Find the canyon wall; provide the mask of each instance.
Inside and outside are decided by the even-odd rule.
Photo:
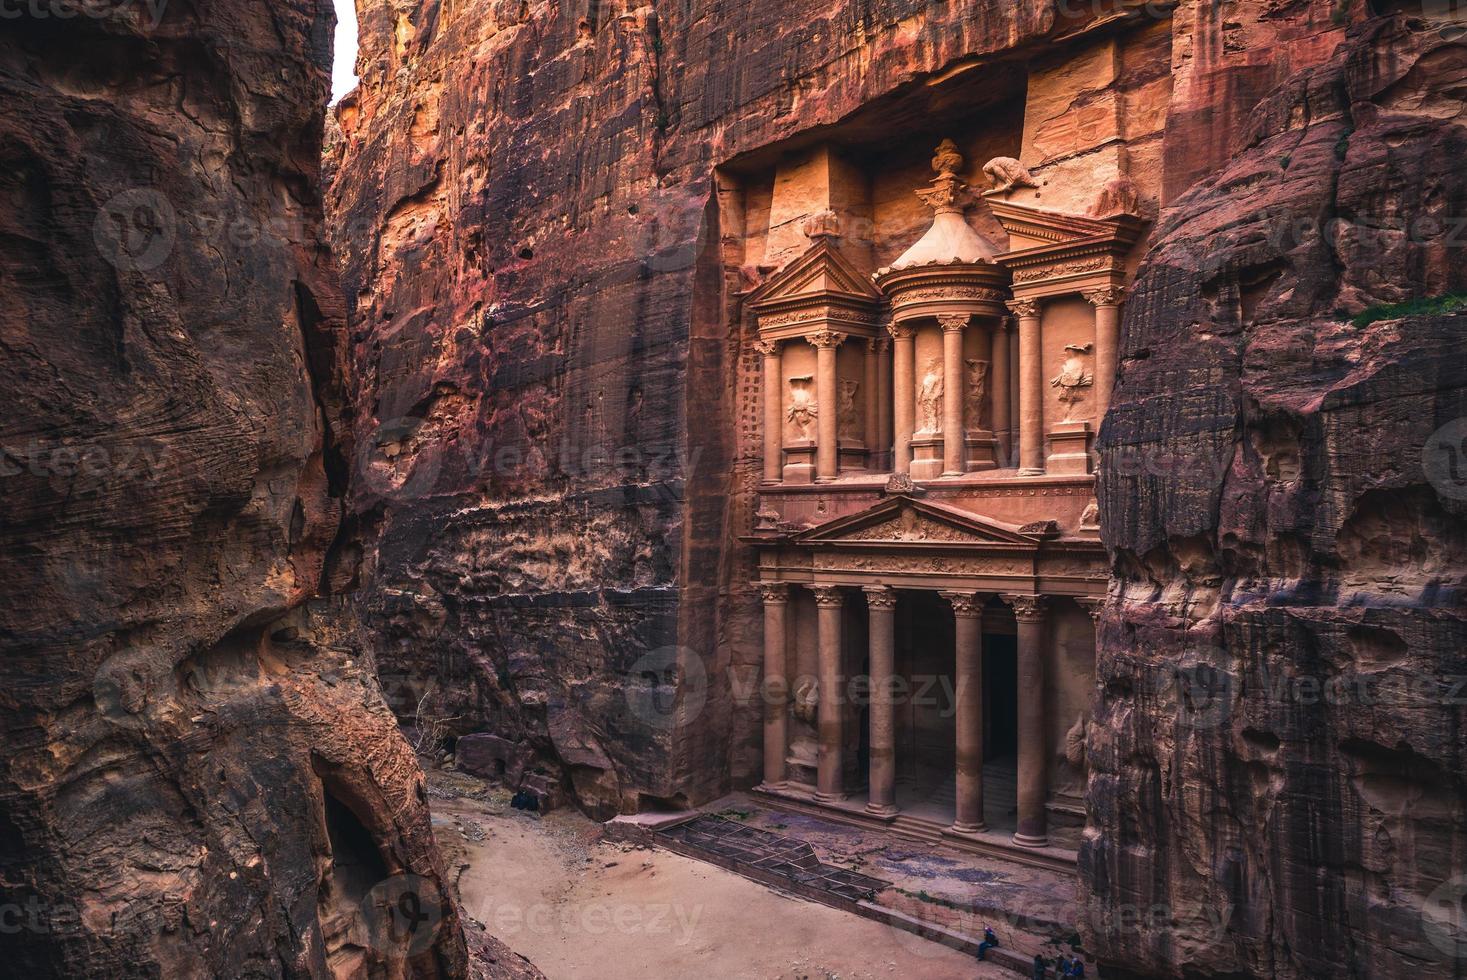
[[[328,153],[328,211],[351,315],[353,368],[362,383],[354,430],[367,480],[353,489],[347,517],[362,557],[363,608],[395,710],[446,736],[491,730],[571,786],[582,805],[602,815],[660,800],[704,800],[759,773],[758,620],[750,555],[734,539],[751,528],[758,448],[737,440],[737,360],[751,356],[735,308],[740,262],[724,255],[714,166],[741,154],[792,140],[956,62],[1045,38],[1058,29],[1053,5],[961,2],[609,4],[426,1],[361,7],[360,89],[337,109],[340,130]]]
[[[1453,221],[1462,213],[1460,35],[1420,16],[1429,4],[1247,0],[1140,4],[886,0],[627,4],[406,0],[362,7],[361,89],[341,104],[327,157],[329,218],[349,308],[353,459],[362,474],[346,500],[344,563],[394,711],[438,739],[492,731],[503,754],[529,759],[595,813],[706,799],[759,778],[759,608],[748,587],[759,448],[750,434],[758,368],[740,295],[770,271],[747,261],[745,175],[828,139],[877,154],[933,145],[950,121],[1009,123],[1041,103],[1045,140],[1090,140],[1095,118],[1141,131],[1134,163],[1158,175],[1150,250],[1127,308],[1121,383],[1101,438],[1100,513],[1116,576],[1101,626],[1082,870],[1087,941],[1105,961],[1141,974],[1310,975],[1377,957],[1388,976],[1443,963],[1424,912],[1461,864],[1460,710],[1443,697],[1361,708],[1270,694],[1338,677],[1450,676],[1461,642],[1461,505],[1423,475],[1420,446],[1461,411],[1459,318],[1393,315],[1359,327],[1351,319],[1373,305],[1434,297],[1463,289]],[[1063,65],[1066,54],[1106,31],[1135,31],[1140,62],[1086,67],[1119,81],[1103,91]]]
[[[1461,680],[1467,676],[1467,487],[1459,459],[1467,429],[1467,320],[1389,305],[1465,292],[1463,215],[1467,215],[1467,50],[1453,26],[1401,17],[1360,25],[1324,63],[1280,82],[1251,110],[1232,159],[1165,210],[1126,311],[1120,384],[1101,438],[1100,521],[1114,560],[1111,600],[1104,611],[1082,867],[1093,950],[1141,975],[1459,976],[1462,875],[1467,866],[1467,716]]]
[[[0,45],[0,385],[7,400],[1,437],[0,576],[7,596],[0,612],[0,973],[31,977],[444,977],[527,969],[497,949],[473,966],[432,837],[421,772],[378,688],[371,650],[359,642],[333,552],[351,460],[343,312],[335,270],[323,242],[318,174],[333,20],[330,5],[308,0],[7,6]],[[395,921],[400,902],[416,903],[413,923]]]

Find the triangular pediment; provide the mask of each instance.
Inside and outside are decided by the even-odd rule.
[[[1039,536],[1021,533],[1018,528],[988,518],[899,494],[862,512],[833,520],[801,532],[794,538],[798,544],[840,544],[879,543],[905,545],[930,544],[964,544],[1032,548],[1038,545]]]
[[[822,237],[816,240],[808,250],[762,284],[749,298],[752,308],[760,310],[806,302],[843,302],[861,305],[877,305],[882,298],[867,276],[863,274],[831,244],[830,240]]]
[[[1010,235],[1010,253],[1020,253],[1028,250],[1089,244],[1114,244],[1128,246],[1137,240],[1144,224],[1141,218],[1126,213],[1102,219],[1069,214],[989,199],[987,203],[993,214]]]

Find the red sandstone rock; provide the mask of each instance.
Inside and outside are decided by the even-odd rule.
[[[1462,215],[1460,50],[1398,24],[1361,23],[1390,5],[1252,0],[1163,4],[1170,26],[1138,28],[1137,63],[1066,65],[1062,40],[1096,24],[1061,22],[1052,3],[719,3],[609,11],[483,1],[375,6],[363,12],[363,88],[340,109],[328,198],[351,311],[357,482],[346,508],[366,624],[396,711],[442,719],[456,735],[488,729],[563,764],[583,806],[632,809],[652,798],[702,799],[759,775],[759,705],[737,698],[734,682],[758,677],[758,606],[745,589],[759,460],[746,430],[751,372],[734,296],[775,271],[714,234],[738,205],[713,168],[760,165],[818,130],[883,151],[958,113],[935,82],[973,72],[968,98],[1031,69],[1049,108],[1024,147],[1058,152],[1117,118],[1163,123],[1130,164],[1161,192],[1141,210],[1159,222],[1127,314],[1123,377],[1105,428],[1102,521],[1117,580],[1101,638],[1083,873],[1092,911],[1086,937],[1104,959],[1146,973],[1316,975],[1368,955],[1387,976],[1437,968],[1419,913],[1461,849],[1461,710],[1443,704],[1364,709],[1275,704],[1256,694],[1266,675],[1461,673],[1461,503],[1423,483],[1418,449],[1436,427],[1463,413],[1459,318],[1413,318],[1354,328],[1346,319],[1367,306],[1461,290],[1464,265],[1439,234],[1417,243],[1396,227],[1404,215]],[[1112,194],[1110,179],[1068,181],[1051,196]],[[1202,663],[1228,677],[1228,699],[1210,698]]]
[[[1125,318],[1121,379],[1102,438],[1101,525],[1115,562],[1112,600],[1103,616],[1097,720],[1090,739],[1089,827],[1081,864],[1089,906],[1087,940],[1099,957],[1144,974],[1310,977],[1367,969],[1373,977],[1456,976],[1448,916],[1467,818],[1467,718],[1454,679],[1466,675],[1467,487],[1430,456],[1433,431],[1467,415],[1467,335],[1462,317],[1411,316],[1355,326],[1349,318],[1367,306],[1463,291],[1467,276],[1453,222],[1412,219],[1466,215],[1467,48],[1419,22],[1398,19],[1359,27],[1328,63],[1287,80],[1254,107],[1233,160],[1165,210]]]
[[[346,425],[344,321],[335,273],[322,240],[317,175],[332,14],[313,0],[168,4],[151,24],[146,4],[120,4],[116,16],[37,17],[8,7],[0,47],[0,383],[5,395],[0,571],[8,595],[0,614],[0,897],[0,974],[21,977],[264,977],[521,975],[534,972],[500,950],[471,965],[430,827],[421,771],[382,698],[370,653],[359,644],[349,607],[327,594],[353,443]],[[370,940],[366,922],[384,924],[413,901],[416,941]]]

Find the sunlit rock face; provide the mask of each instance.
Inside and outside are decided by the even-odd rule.
[[[418,764],[387,707],[330,571],[351,452],[341,416],[348,375],[337,277],[322,240],[318,169],[332,22],[329,6],[301,0],[101,5],[63,19],[7,8],[0,44],[0,387],[5,393],[0,531],[0,745],[0,974],[21,977],[463,976],[467,949],[433,843]],[[397,945],[370,931],[372,901],[408,891],[433,923]]]
[[[1369,306],[1462,292],[1467,283],[1458,216],[1466,214],[1467,47],[1429,22],[1396,20],[1361,25],[1320,65],[1277,86],[1252,108],[1232,158],[1164,211],[1125,317],[1121,380],[1102,438],[1101,525],[1114,559],[1112,597],[1102,621],[1096,723],[1089,742],[1088,839],[1081,856],[1089,935],[1102,956],[1143,973],[1298,977],[1342,974],[1368,962],[1372,976],[1455,976],[1466,807],[1463,676],[1467,676],[1467,485],[1459,454],[1467,405],[1467,345],[1461,316],[1396,315],[1362,326],[1349,316]]]

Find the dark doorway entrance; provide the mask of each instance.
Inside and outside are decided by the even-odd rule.
[[[904,591],[899,595],[896,630],[897,671],[905,683],[897,704],[897,755],[898,805],[906,812],[948,822],[954,813],[956,749],[956,726],[953,679],[955,659],[955,628],[951,605],[934,592]]]

